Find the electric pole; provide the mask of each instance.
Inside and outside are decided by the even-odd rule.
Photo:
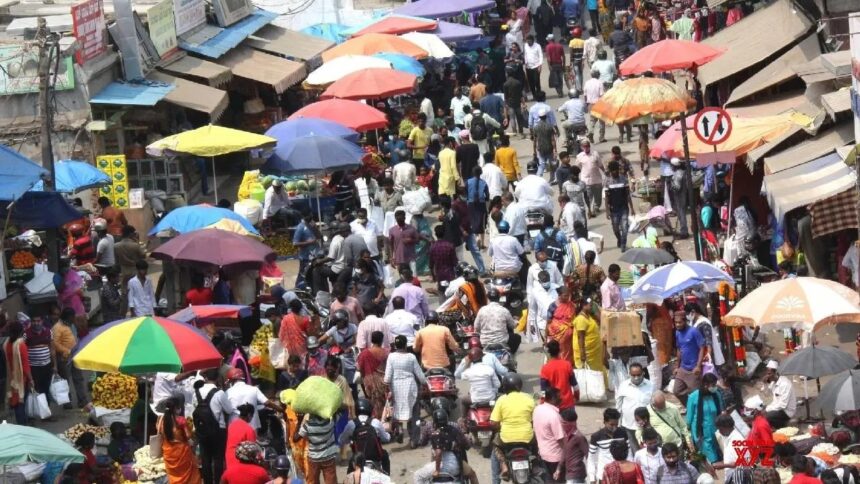
[[[49,99],[51,88],[51,67],[56,41],[55,36],[49,32],[44,17],[38,17],[36,40],[39,50],[38,74],[39,78],[39,114],[41,122],[40,141],[42,166],[50,171],[50,180],[43,180],[44,191],[53,191],[55,187],[55,178],[54,159],[51,136],[52,124],[52,114]],[[59,241],[57,234],[57,228],[53,227],[46,228],[48,255],[48,266],[53,270],[57,270],[60,256]]]

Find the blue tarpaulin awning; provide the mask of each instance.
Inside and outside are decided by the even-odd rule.
[[[278,14],[257,8],[252,14],[233,25],[223,29],[215,36],[201,43],[192,43],[185,39],[179,38],[179,48],[213,59],[219,58],[276,18]]]
[[[140,81],[128,82],[114,81],[106,86],[103,90],[91,98],[89,102],[93,104],[132,105],[145,106],[154,106],[171,92],[176,86],[155,81]]]
[[[339,34],[348,28],[347,26],[333,23],[320,23],[305,28],[300,31],[302,33],[332,41],[338,44],[342,43],[345,39],[345,37]]]
[[[56,228],[72,221],[80,219],[82,215],[58,192],[42,192],[30,191],[21,196],[11,207],[12,214],[10,220],[23,228],[32,229],[41,229]],[[0,217],[5,219],[10,209],[8,203],[0,211]]]
[[[7,146],[0,144],[0,200],[8,201],[12,201],[17,199],[23,195],[44,176],[48,176],[48,171],[40,166]]]

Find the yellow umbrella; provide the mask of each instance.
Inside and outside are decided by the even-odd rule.
[[[591,108],[591,114],[601,120],[617,124],[637,120],[648,122],[671,119],[695,108],[695,102],[684,89],[665,79],[642,77],[625,80],[605,93]]]
[[[146,147],[147,153],[154,156],[170,156],[178,154],[187,154],[199,156],[211,157],[213,165],[213,178],[215,177],[214,156],[222,155],[240,151],[274,146],[278,140],[267,136],[215,125],[208,125],[196,129],[176,134],[162,139],[151,144]],[[218,199],[217,186],[217,179],[215,179],[215,198]]]
[[[218,229],[246,236],[252,237],[259,240],[263,240],[261,236],[250,232],[239,222],[235,220],[225,218],[213,224],[203,227],[206,229]]]

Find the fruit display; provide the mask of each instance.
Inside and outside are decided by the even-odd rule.
[[[86,432],[90,432],[93,433],[97,440],[110,437],[110,431],[108,427],[96,426],[80,423],[66,430],[63,434],[70,442],[74,443],[80,436]]]
[[[31,252],[22,250],[20,251],[14,252],[10,259],[11,266],[15,269],[28,269],[33,268],[36,262],[36,258]]]
[[[163,458],[153,459],[150,454],[150,449],[148,444],[134,452],[134,462],[133,469],[137,474],[138,478],[138,482],[142,484],[155,482],[166,475],[166,471]]]
[[[823,442],[815,445],[809,455],[816,457],[820,459],[830,466],[835,465],[841,457],[840,454],[839,448],[831,443]]]
[[[370,174],[373,178],[378,178],[382,176],[388,166],[382,156],[378,154],[377,150],[372,147],[364,147],[365,154],[362,158],[362,166],[357,170],[360,175],[364,175],[366,173]]]
[[[135,377],[124,375],[117,373],[108,373],[96,379],[93,385],[92,390],[93,404],[105,408],[113,410],[130,408],[134,405],[138,398],[137,381]]]
[[[254,378],[261,378],[273,382],[275,381],[275,372],[271,360],[268,347],[269,339],[277,337],[273,333],[271,324],[264,324],[255,332],[250,345],[251,365],[251,373]],[[255,359],[257,364],[251,363]]]
[[[293,245],[291,237],[289,235],[281,234],[272,234],[264,239],[264,243],[273,249],[277,256],[287,257],[296,256],[298,253],[298,248]]]

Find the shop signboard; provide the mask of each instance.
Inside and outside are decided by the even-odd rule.
[[[159,55],[163,58],[177,50],[178,46],[175,21],[173,0],[163,0],[149,9],[147,13],[149,32],[150,37]]]
[[[100,195],[106,197],[111,201],[113,205],[121,209],[126,209],[129,205],[129,188],[126,159],[125,155],[104,155],[96,157],[96,165],[98,169],[111,177],[112,181],[112,185],[107,186],[100,188]]]
[[[204,0],[173,0],[174,5],[175,25],[175,32],[177,36],[181,36],[197,27],[206,23],[205,5]]]
[[[2,45],[0,49],[0,96],[39,92],[40,82],[38,72],[39,50],[35,45]],[[72,56],[63,56],[59,62],[59,71],[56,76],[56,81],[54,85],[54,90],[69,90],[74,88],[75,84],[73,61]]]
[[[71,6],[71,12],[73,24],[73,33],[78,42],[78,48],[76,52],[76,59],[79,65],[83,65],[105,52],[106,48],[106,28],[102,0],[85,0]]]

